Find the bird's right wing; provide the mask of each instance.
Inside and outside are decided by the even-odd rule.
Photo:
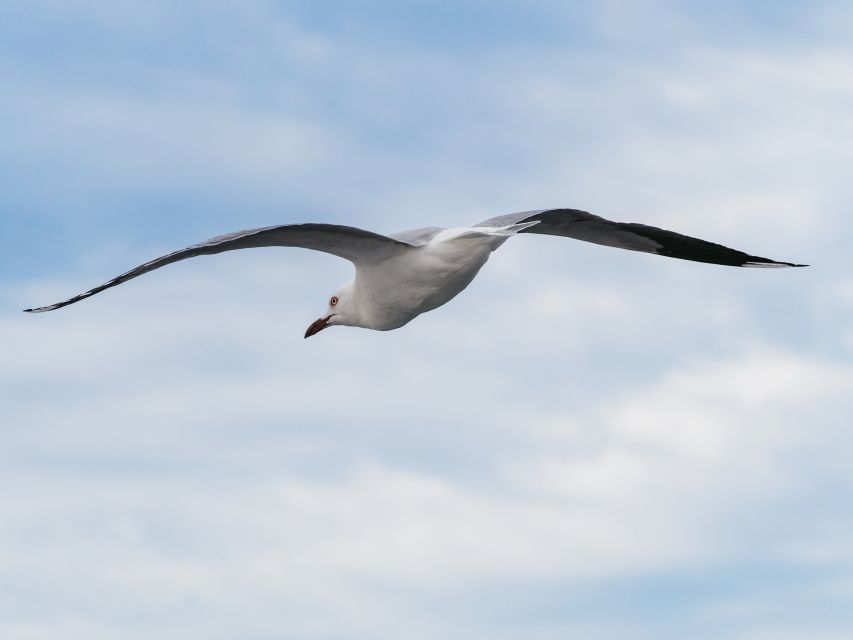
[[[523,229],[518,233],[528,233],[561,236],[607,246],[693,261],[730,266],[747,267],[800,267],[806,265],[777,261],[753,255],[718,244],[655,227],[637,223],[614,222],[584,211],[573,209],[551,209],[508,214],[481,222],[477,226],[500,226],[537,221],[536,225]]]
[[[69,305],[166,265],[197,256],[211,255],[233,250],[266,247],[297,247],[321,251],[347,259],[357,266],[375,264],[414,247],[410,244],[379,234],[353,227],[338,225],[308,223],[267,227],[225,234],[165,255],[138,266],[89,291],[52,305],[24,310],[35,313],[54,310]]]

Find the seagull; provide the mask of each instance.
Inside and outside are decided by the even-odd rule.
[[[70,305],[156,269],[185,259],[234,250],[263,247],[297,247],[324,252],[349,260],[355,266],[355,277],[334,291],[322,315],[308,327],[304,337],[308,338],[331,326],[352,326],[384,331],[400,328],[421,314],[444,305],[469,285],[493,252],[511,237],[523,233],[562,236],[606,246],[699,262],[738,267],[803,267],[807,265],[776,261],[752,255],[717,244],[644,224],[614,222],[584,211],[575,209],[546,209],[514,213],[491,218],[471,227],[446,228],[430,227],[383,235],[356,227],[317,223],[277,225],[225,234],[165,255],[138,266],[89,291],[52,305],[24,310],[30,314],[51,311]]]

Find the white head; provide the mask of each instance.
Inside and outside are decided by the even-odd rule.
[[[359,315],[355,302],[353,281],[343,284],[329,299],[327,308],[324,314],[309,326],[304,337],[307,338],[330,326],[337,325],[360,326]]]

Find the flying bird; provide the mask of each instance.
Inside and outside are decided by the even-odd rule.
[[[612,247],[693,261],[737,267],[802,267],[807,265],[776,261],[752,255],[717,244],[644,224],[614,222],[581,210],[571,209],[548,209],[508,214],[486,220],[472,227],[447,228],[431,227],[409,230],[387,236],[351,226],[313,223],[279,225],[225,234],[154,259],[132,269],[93,289],[58,303],[24,311],[34,313],[59,309],[166,265],[193,257],[240,249],[279,246],[317,250],[347,259],[355,265],[355,279],[342,285],[330,298],[323,314],[307,328],[306,338],[334,325],[354,326],[383,331],[400,328],[419,315],[447,303],[468,286],[496,249],[514,235],[525,233],[561,236]]]

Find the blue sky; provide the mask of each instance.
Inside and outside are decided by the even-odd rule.
[[[853,226],[849,214],[853,124],[853,16],[848,3],[632,2],[119,2],[103,0],[0,2],[0,410],[4,446],[0,450],[0,635],[5,638],[389,638],[835,640],[853,634],[853,475],[849,463],[853,378]],[[558,206],[583,208],[610,218],[660,225],[767,256],[815,265],[796,271],[738,270],[657,258],[557,238],[523,237],[504,245],[464,295],[394,333],[337,328],[305,341],[301,335],[352,267],[329,256],[291,250],[240,252],[176,264],[60,312],[32,317],[19,310],[67,297],[155,256],[226,231],[286,222],[337,221],[388,232],[417,226],[467,224],[504,212]]]

